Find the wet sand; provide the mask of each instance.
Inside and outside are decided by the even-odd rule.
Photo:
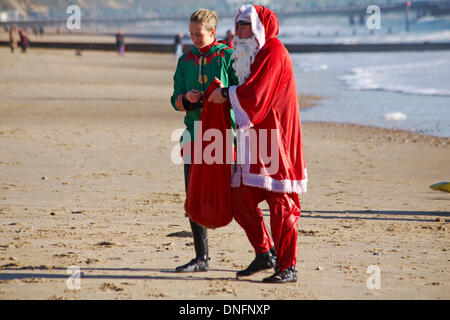
[[[78,57],[73,50],[31,50],[26,54],[11,54],[6,46],[0,49],[0,299],[449,299],[449,234],[450,194],[429,189],[430,184],[450,179],[450,139],[422,136],[407,132],[349,125],[322,123],[303,123],[304,145],[309,177],[308,193],[301,196],[303,213],[299,221],[298,283],[282,285],[261,284],[260,280],[272,272],[263,272],[244,280],[235,280],[235,272],[244,267],[253,259],[253,253],[243,231],[235,222],[224,228],[209,231],[211,261],[209,273],[175,274],[173,268],[190,260],[194,251],[188,223],[183,210],[184,196],[183,167],[172,163],[170,156],[178,141],[171,136],[175,129],[183,128],[183,114],[173,110],[169,103],[175,62],[171,55],[127,53],[123,58],[112,52],[84,52]],[[381,289],[367,288],[367,267],[377,265],[381,273]],[[69,266],[77,266],[84,273],[78,290],[67,287]],[[262,203],[267,223],[269,218],[267,205]],[[305,106],[318,100],[303,98]]]

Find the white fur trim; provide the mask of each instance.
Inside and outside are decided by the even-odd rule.
[[[236,164],[235,169],[236,170],[232,172],[231,187],[239,187],[241,183],[242,171],[242,165],[240,164]]]
[[[237,21],[240,16],[243,16],[246,21],[250,20],[252,28],[252,31],[255,36],[256,40],[258,41],[259,49],[261,49],[265,44],[265,29],[260,19],[254,6],[249,4],[247,5],[243,5],[239,10],[236,20]]]
[[[296,193],[301,194],[307,192],[307,183],[308,181],[307,176],[302,180],[277,180],[270,177],[266,176],[243,172],[242,177],[243,184],[246,185],[257,187],[265,189],[269,191],[285,193]],[[306,168],[305,170],[305,176],[306,174]]]
[[[301,194],[307,192],[307,184],[308,180],[306,167],[304,170],[304,180],[277,180],[263,174],[258,174],[250,173],[250,165],[247,161],[253,157],[250,155],[251,151],[249,145],[245,139],[242,139],[243,135],[237,135],[238,163],[236,163],[235,169],[232,174],[231,185],[232,188],[238,187],[242,184],[249,186],[261,188],[270,191],[284,193],[296,193]],[[244,163],[239,163],[240,156],[243,152],[247,155]]]
[[[247,172],[242,172],[245,166],[238,166],[233,174],[231,182],[231,187],[235,188],[240,186],[242,180],[242,184],[245,185],[264,189],[269,191],[283,193],[295,193],[302,194],[307,192],[307,184],[308,180],[307,175],[307,171],[305,168],[305,179],[301,180],[277,180],[267,176],[255,174]]]
[[[237,86],[233,86],[229,87],[229,94],[230,100],[233,110],[235,114],[237,125],[238,123],[239,129],[245,130],[250,128],[253,127],[253,123],[250,120],[248,115],[244,109],[242,107],[237,96],[236,92]]]

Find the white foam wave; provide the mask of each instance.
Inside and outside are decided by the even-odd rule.
[[[384,119],[386,120],[397,121],[401,121],[406,120],[407,117],[406,114],[399,112],[391,112],[383,115]]]
[[[447,78],[449,74],[444,71],[450,69],[450,63],[444,60],[437,60],[429,62],[418,62],[399,64],[385,65],[366,67],[359,67],[351,69],[351,74],[346,75],[341,77],[349,88],[355,90],[380,90],[398,92],[409,94],[429,95],[450,96],[450,84],[445,81],[442,84],[439,80],[439,72],[443,73],[443,78]]]

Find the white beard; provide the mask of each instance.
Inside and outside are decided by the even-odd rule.
[[[258,48],[258,44],[254,36],[250,38],[246,39],[242,39],[235,35],[234,49],[232,57],[235,61],[233,65],[236,75],[239,80],[239,84],[243,84],[251,72],[250,68],[259,50]]]

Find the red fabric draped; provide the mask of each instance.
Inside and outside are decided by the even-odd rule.
[[[201,116],[201,127],[198,127],[195,140],[193,144],[192,159],[189,176],[187,194],[185,205],[185,209],[189,217],[195,222],[207,228],[216,228],[225,226],[230,223],[232,219],[231,202],[231,170],[230,149],[231,151],[231,159],[234,159],[232,144],[230,108],[229,102],[220,105],[208,102],[208,98],[214,89],[220,87],[220,83],[216,79],[210,85],[203,97],[204,103]],[[217,160],[211,164],[211,157]],[[212,139],[208,131],[214,135]],[[218,138],[217,135],[221,135],[222,139]],[[197,151],[201,149],[201,154]]]

